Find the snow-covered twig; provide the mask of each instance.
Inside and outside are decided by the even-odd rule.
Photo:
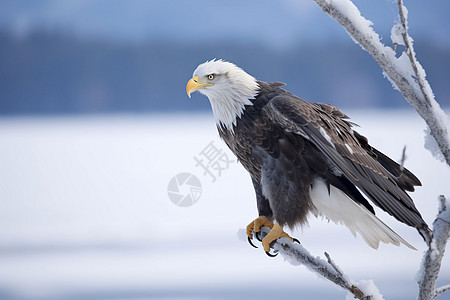
[[[433,299],[447,290],[450,289],[450,285],[436,289],[436,281],[438,277],[441,265],[441,262],[444,255],[446,244],[450,236],[450,201],[447,201],[445,197],[442,194],[439,198],[440,204],[439,212],[433,224],[433,238],[429,249],[425,252],[420,271],[418,272],[419,295],[419,300],[429,300]]]
[[[448,127],[448,120],[446,115],[435,100],[432,90],[425,77],[425,72],[416,58],[412,44],[412,40],[409,36],[407,30],[407,24],[406,9],[401,0],[399,0],[399,6],[402,14],[401,21],[400,32],[403,38],[406,49],[403,55],[397,58],[394,50],[390,47],[384,45],[381,41],[379,36],[372,28],[372,22],[362,17],[357,7],[349,0],[314,0],[321,8],[341,25],[342,25],[355,42],[357,43],[373,57],[391,82],[403,95],[425,121],[430,129],[430,133],[436,141],[439,148],[446,162],[450,167],[450,137]],[[405,59],[409,60],[409,64],[405,64]]]
[[[398,0],[400,23],[392,28],[391,37],[394,47],[390,48],[383,44],[378,34],[372,28],[372,22],[364,18],[356,6],[349,0],[314,0],[322,9],[326,13],[334,19],[346,30],[350,37],[373,57],[395,88],[399,90],[410,104],[424,120],[428,126],[428,131],[435,141],[439,150],[435,151],[435,147],[430,145],[427,134],[425,147],[434,155],[440,152],[443,158],[450,167],[450,138],[448,122],[448,118],[434,98],[434,94],[426,78],[426,73],[416,58],[412,40],[408,33],[407,10],[403,4],[403,0]],[[450,204],[441,196],[441,206],[439,214],[433,224],[433,237],[427,240],[429,248],[424,257],[418,278],[420,290],[418,299],[433,299],[450,288],[450,286],[445,286],[438,289],[435,287],[445,249],[446,244],[450,234]],[[405,45],[405,51],[397,59],[395,50],[397,44]]]
[[[301,264],[305,266],[310,270],[333,282],[337,285],[349,291],[358,299],[371,299],[364,295],[364,293],[356,286],[348,281],[346,277],[335,269],[334,265],[329,264],[324,260],[318,257],[313,257],[305,248],[300,245],[296,245],[289,243],[276,242],[273,248],[277,250],[292,264],[297,265]]]
[[[418,72],[422,68],[418,63],[412,41],[408,33],[407,12],[406,8],[403,4],[403,0],[398,0],[398,8],[399,10],[400,22],[402,29],[400,32],[403,39],[403,43],[406,49],[406,53],[408,56],[416,78],[421,91],[427,103],[431,103],[434,97],[427,81],[425,78],[424,72]]]
[[[325,257],[326,255],[327,261],[335,270],[339,276],[344,277],[343,272],[334,262],[331,258],[329,254],[326,252],[324,253]]]
[[[450,290],[450,284],[449,284],[447,285],[446,285],[436,289],[436,297],[449,290]]]
[[[362,281],[362,286],[350,280],[336,264],[331,259],[328,253],[325,253],[327,261],[319,257],[315,257],[310,254],[308,250],[301,245],[293,242],[287,238],[281,238],[274,242],[273,249],[279,253],[289,262],[294,265],[304,265],[311,271],[327,279],[350,292],[356,299],[367,300],[381,300],[382,298],[372,281]],[[262,227],[261,230],[261,238],[265,237],[269,231],[269,228]],[[375,296],[371,294],[374,292]]]
[[[405,145],[402,151],[402,154],[400,162],[400,170],[402,173],[404,169],[404,165],[406,160],[406,145]]]

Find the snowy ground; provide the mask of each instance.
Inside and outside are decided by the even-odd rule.
[[[266,256],[261,249],[254,249],[237,237],[237,232],[256,216],[256,204],[248,175],[235,161],[226,166],[224,158],[235,159],[218,137],[210,114],[200,115],[67,117],[63,118],[0,118],[0,299],[274,299],[344,299],[346,293],[301,267],[292,266],[280,257],[272,259]],[[414,299],[417,292],[415,277],[425,248],[420,236],[412,229],[397,222],[387,215],[381,214],[383,220],[419,250],[414,252],[408,248],[382,245],[377,252],[368,247],[360,237],[356,239],[344,228],[328,222],[311,218],[310,227],[293,233],[312,254],[322,256],[326,250],[353,280],[373,279],[386,299]],[[424,183],[412,196],[429,225],[437,212],[437,194],[450,195],[450,170],[431,156],[423,147],[425,125],[414,113],[377,111],[369,112],[348,112],[361,127],[359,131],[369,137],[372,144],[395,159],[400,158],[403,145],[407,145],[407,165]],[[167,189],[171,179],[182,171],[194,174],[202,183],[199,201],[190,207],[178,207],[170,201]],[[222,153],[221,173],[212,168],[209,175],[194,159],[202,159],[209,144]],[[450,282],[450,259],[448,254],[441,275],[440,285]],[[179,194],[189,191],[183,188]]]

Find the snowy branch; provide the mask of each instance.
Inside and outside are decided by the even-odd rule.
[[[286,243],[280,242],[275,242],[274,249],[278,250],[284,257],[289,262],[294,265],[299,265],[299,263],[307,267],[311,271],[331,281],[337,285],[347,290],[353,294],[356,299],[374,299],[370,296],[364,295],[364,293],[354,284],[350,282],[339,268],[328,258],[328,262],[318,257],[314,257],[302,246],[297,244],[293,244],[288,241]]]
[[[301,265],[305,266],[311,271],[332,282],[350,292],[354,298],[364,300],[382,300],[383,298],[378,289],[371,280],[364,280],[357,282],[350,280],[332,259],[329,254],[325,251],[326,260],[319,257],[312,256],[309,251],[299,244],[293,242],[287,238],[281,238],[273,242],[272,246],[275,251],[280,254],[290,263],[296,266]],[[441,262],[444,255],[446,244],[450,236],[450,201],[447,201],[445,197],[441,195],[439,198],[440,202],[439,212],[433,224],[433,237],[429,249],[425,252],[421,267],[421,269],[418,274],[419,292],[419,300],[431,300],[450,289],[450,284],[436,289],[436,281],[440,272]],[[261,239],[267,235],[270,229],[262,226],[260,236]],[[247,241],[245,231],[242,229],[240,234],[243,240]]]
[[[446,115],[435,100],[432,90],[425,77],[425,71],[415,57],[412,40],[408,35],[407,16],[407,11],[403,4],[402,0],[398,1],[399,5],[401,24],[394,26],[393,33],[395,38],[395,32],[402,34],[402,43],[406,49],[402,55],[397,58],[394,50],[390,47],[384,45],[379,36],[372,28],[372,22],[362,17],[357,7],[349,0],[314,0],[321,8],[341,25],[342,25],[355,42],[357,43],[373,57],[395,88],[397,88],[425,121],[430,129],[430,133],[435,140],[447,164],[450,166],[450,137],[448,129],[448,120]],[[397,38],[395,44],[399,39]]]
[[[374,284],[372,280],[364,281],[365,280],[356,283],[349,279],[343,272],[331,259],[328,253],[325,253],[327,260],[317,257],[312,256],[301,244],[293,243],[289,238],[281,238],[273,243],[273,249],[279,253],[289,262],[293,265],[304,265],[311,271],[317,274],[350,292],[354,298],[364,300],[382,300],[383,298]],[[262,226],[260,238],[264,238],[271,229]],[[247,240],[244,237],[243,240]]]
[[[437,289],[436,290],[436,297],[440,295],[446,291],[450,290],[450,284],[447,285],[442,287],[441,287]]]
[[[417,82],[424,97],[427,103],[432,103],[434,97],[430,87],[425,77],[424,72],[418,72],[422,68],[418,62],[416,56],[411,37],[408,35],[407,12],[406,8],[403,4],[403,0],[398,0],[399,15],[400,17],[401,30],[400,32],[403,40],[403,44],[406,49],[406,53],[408,56],[416,78]]]
[[[419,294],[419,300],[429,300],[433,299],[444,292],[450,289],[450,285],[449,285],[436,289],[436,283],[439,273],[442,259],[444,255],[446,244],[450,236],[450,201],[446,201],[445,197],[441,195],[439,198],[440,204],[439,212],[433,224],[433,238],[429,249],[425,252],[421,268],[418,274]]]
[[[334,19],[345,29],[352,39],[371,55],[381,68],[394,87],[400,91],[408,102],[426,122],[429,134],[426,138],[426,148],[431,151],[434,156],[440,152],[442,158],[450,167],[450,136],[447,116],[436,102],[431,88],[426,78],[426,73],[416,58],[412,38],[408,35],[407,9],[403,4],[403,0],[398,0],[400,23],[393,26],[391,33],[393,48],[384,45],[379,36],[372,28],[373,23],[363,17],[357,7],[349,0],[314,0],[322,9],[326,13]],[[424,256],[418,279],[420,289],[419,294],[419,300],[430,300],[450,289],[450,284],[436,289],[436,284],[447,241],[450,235],[450,203],[446,202],[445,197],[440,195],[441,204],[438,216],[433,224],[433,237],[427,238],[428,250]],[[299,245],[277,241],[274,246],[287,260],[296,265],[301,264],[307,266],[310,270],[319,274],[351,292],[358,299],[373,299],[372,296],[364,296],[362,289],[351,283],[326,253],[328,261],[312,257],[306,249]],[[398,44],[402,45],[406,48],[398,58],[396,55],[396,49]],[[435,141],[438,151],[430,142],[430,134]],[[376,293],[378,298],[382,298],[375,287]]]

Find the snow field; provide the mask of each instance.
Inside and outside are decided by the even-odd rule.
[[[240,165],[234,162],[218,176],[215,182],[193,160],[211,141],[232,160],[232,154],[218,137],[212,116],[208,115],[163,115],[36,118],[0,118],[0,297],[6,299],[75,299],[80,294],[86,299],[135,299],[140,297],[150,299],[220,299],[231,293],[235,299],[250,299],[274,294],[286,299],[299,294],[314,295],[315,299],[345,298],[346,293],[301,267],[294,267],[279,257],[270,260],[260,249],[254,249],[235,235],[257,215],[255,199],[249,177]],[[415,277],[425,246],[415,230],[397,222],[386,214],[380,213],[380,218],[403,238],[419,250],[415,252],[407,248],[383,245],[376,251],[368,247],[359,236],[356,240],[346,228],[311,216],[309,227],[292,232],[313,255],[323,256],[324,250],[355,281],[372,279],[385,299],[410,299],[416,295]],[[400,159],[403,146],[407,145],[406,166],[420,178],[423,184],[412,196],[417,206],[430,226],[437,212],[439,194],[450,196],[449,169],[423,148],[425,124],[413,112],[395,111],[344,111],[362,127],[356,129],[368,137],[371,144],[396,160]],[[167,186],[171,178],[182,171],[192,173],[202,182],[202,194],[198,202],[190,207],[177,207],[168,199]],[[449,259],[444,258],[440,285],[450,282]]]

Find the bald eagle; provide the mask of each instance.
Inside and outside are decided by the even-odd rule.
[[[208,97],[220,136],[249,173],[255,190],[259,216],[247,226],[247,234],[250,240],[264,225],[272,229],[262,242],[265,252],[270,252],[270,243],[280,237],[289,237],[283,230],[283,226],[295,227],[306,223],[308,214],[324,217],[336,223],[345,225],[355,236],[358,232],[370,247],[377,249],[380,242],[413,247],[378,218],[369,200],[401,222],[416,228],[427,242],[430,230],[406,191],[414,191],[414,186],[420,186],[421,182],[416,176],[370,145],[366,138],[353,129],[354,125],[344,113],[330,104],[315,103],[304,100],[281,88],[285,84],[259,81],[232,63],[221,60],[211,60],[199,65],[194,72],[186,87],[188,96],[197,90]]]

